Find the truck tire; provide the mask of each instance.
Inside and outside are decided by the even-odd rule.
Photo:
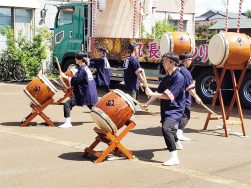
[[[247,109],[251,110],[251,72],[247,72],[246,75],[243,80],[239,91],[240,98],[242,106]]]
[[[66,72],[67,71],[69,67],[74,66],[76,66],[75,61],[74,59],[67,59],[63,65],[62,70],[64,72]]]
[[[210,71],[202,71],[200,75],[197,77],[195,86],[196,92],[200,97],[204,103],[211,103],[217,87],[216,82],[214,75],[213,70],[208,70]]]

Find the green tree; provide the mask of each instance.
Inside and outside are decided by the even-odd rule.
[[[14,36],[14,32],[12,28],[9,26],[5,28],[0,28],[0,33],[5,36],[7,37],[7,48],[3,53],[3,58],[5,63],[13,63],[17,61],[22,62],[25,67],[28,74],[27,76],[35,76],[41,68],[43,60],[47,58],[46,50],[48,47],[48,43],[45,43],[50,40],[52,36],[48,29],[44,28],[38,28],[32,27],[32,28],[35,32],[35,34],[32,39],[31,41],[25,36],[23,35],[22,31],[19,32],[17,37]]]
[[[195,29],[196,40],[209,40],[213,35],[217,33],[217,31],[213,30],[209,30],[209,27],[213,24],[200,24],[196,26]]]
[[[247,10],[246,15],[248,18],[251,18],[251,10]]]
[[[150,33],[145,32],[144,28],[144,26],[142,30],[143,32],[143,36],[144,38],[148,38],[160,40],[163,34],[167,32],[171,32],[176,31],[176,28],[170,25],[164,20],[160,21],[155,22],[154,26],[152,28],[152,32]]]

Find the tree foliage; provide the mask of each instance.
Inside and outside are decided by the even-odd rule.
[[[251,10],[247,10],[246,15],[248,18],[251,18]]]
[[[177,31],[175,27],[170,25],[164,20],[161,21],[159,21],[155,22],[154,27],[153,25],[151,33],[148,33],[144,31],[144,29],[142,29],[143,31],[143,37],[146,38],[150,38],[160,40],[163,34],[167,32]]]
[[[195,29],[196,40],[207,40],[212,39],[210,38],[218,32],[214,30],[209,30],[209,27],[213,24],[200,24],[196,26]]]
[[[37,28],[33,27],[32,29],[34,29],[35,33],[31,41],[25,36],[24,35],[22,31],[21,30],[15,38],[14,34],[14,30],[9,26],[5,27],[7,28],[0,28],[0,33],[5,36],[6,36],[7,40],[7,48],[3,53],[3,59],[5,63],[9,63],[20,62],[24,65],[27,72],[28,76],[35,76],[41,68],[42,64],[42,63],[47,57],[46,49],[48,48],[48,44],[46,44],[47,41],[51,39],[52,36],[48,29],[44,28]]]

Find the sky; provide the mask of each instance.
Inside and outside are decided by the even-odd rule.
[[[225,5],[226,0],[195,0],[195,6],[196,16],[204,13],[208,10],[211,9],[215,10],[219,10],[225,12],[226,8]],[[229,0],[229,12],[239,13],[239,1],[241,0]],[[251,0],[244,0],[242,4],[242,12],[246,12],[247,10],[251,10]]]

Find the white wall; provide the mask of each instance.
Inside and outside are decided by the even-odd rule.
[[[143,17],[143,22],[146,32],[150,33],[152,27],[156,21],[165,20],[168,22],[170,19],[179,21],[180,15],[180,2],[179,0],[146,0],[146,5],[152,6],[151,5],[155,6],[155,11],[149,11],[154,9],[148,7],[147,10],[148,10],[144,16]],[[194,35],[195,31],[194,15],[195,11],[195,0],[185,0],[184,13],[183,18],[187,23],[186,30],[190,35]],[[153,1],[153,3],[149,2]]]

